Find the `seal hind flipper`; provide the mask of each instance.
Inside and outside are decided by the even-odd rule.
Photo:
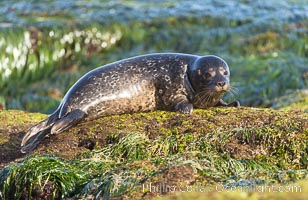
[[[51,127],[52,127],[54,123],[53,119],[51,119],[53,116],[50,117],[44,120],[33,126],[29,129],[28,130],[23,138],[21,145],[22,146],[21,151],[22,153],[26,153],[32,151],[40,142],[46,135],[50,133]]]
[[[64,131],[79,123],[85,116],[87,114],[79,109],[77,109],[68,113],[68,114],[61,118],[56,122],[54,124],[51,129],[51,134],[56,134]]]
[[[49,127],[45,129],[37,132],[35,134],[35,138],[34,136],[30,137],[29,136],[25,142],[23,139],[23,142],[21,150],[22,153],[27,153],[35,149],[44,137],[50,133],[51,127]]]
[[[58,118],[59,111],[57,111],[49,117],[46,119],[31,127],[26,133],[22,141],[21,146],[22,146],[21,151],[22,153],[26,153],[31,151],[36,148],[43,138],[47,135],[51,133],[58,133],[68,129],[73,126],[79,122],[84,118],[85,114],[84,112],[78,109],[72,111],[66,115],[61,118]]]

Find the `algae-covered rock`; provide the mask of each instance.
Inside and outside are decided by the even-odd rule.
[[[20,154],[20,142],[27,128],[45,118],[45,115],[10,110],[6,111],[0,111],[0,156],[1,167],[0,176],[0,197],[5,199],[36,198],[48,198],[73,197],[78,199],[99,197],[126,198],[135,199],[174,195],[169,198],[182,199],[205,195],[197,191],[202,187],[223,189],[228,188],[250,188],[272,184],[289,184],[308,177],[308,152],[307,148],[308,140],[308,114],[300,111],[281,111],[266,109],[244,108],[213,108],[205,110],[196,110],[190,115],[161,111],[105,117],[92,121],[82,123],[67,131],[56,135],[51,135],[45,138],[35,151],[29,154]],[[234,195],[235,193],[228,194],[223,192],[216,197],[217,190],[207,191],[217,199],[221,199],[223,195]],[[244,191],[241,195],[246,195],[248,200],[251,191]],[[193,192],[183,193],[182,188]]]

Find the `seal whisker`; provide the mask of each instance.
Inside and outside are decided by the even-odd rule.
[[[233,86],[230,86],[230,90],[234,91],[237,95],[239,91],[239,89]]]
[[[200,93],[200,99],[199,103],[205,106],[209,105],[211,102],[212,97],[211,93],[209,89],[205,89],[201,92]]]
[[[230,91],[228,91],[228,95],[229,93],[230,95],[233,100],[235,97],[234,93]]]
[[[230,88],[229,92],[233,94],[234,96],[238,96],[239,95],[238,90],[236,87],[230,86]]]

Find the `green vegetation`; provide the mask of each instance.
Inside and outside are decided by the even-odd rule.
[[[33,154],[20,162],[12,164],[0,171],[0,196],[5,199],[15,199],[36,197],[45,198],[73,197],[81,199],[91,196],[110,197],[126,196],[130,198],[153,197],[163,195],[163,191],[153,191],[150,185],[158,187],[162,184],[189,187],[198,184],[212,188],[253,187],[276,184],[297,184],[297,181],[308,177],[308,154],[307,149],[308,123],[308,115],[297,111],[277,111],[266,109],[240,108],[214,108],[207,110],[196,110],[189,119],[186,115],[169,112],[155,112],[105,117],[94,121],[83,123],[65,133],[46,138]],[[2,142],[1,149],[8,149],[1,159],[9,162],[23,155],[18,154],[12,155],[20,147],[11,145],[13,141],[18,141],[18,135],[23,133],[15,133],[15,138],[9,142]],[[27,114],[14,111],[3,111],[0,116],[5,117],[6,113],[13,116],[16,112],[24,118],[11,120],[28,127],[32,120],[27,119]],[[9,132],[17,127],[13,125],[3,130]],[[47,152],[56,156],[43,155]]]

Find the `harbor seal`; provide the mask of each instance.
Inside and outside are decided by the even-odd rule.
[[[139,56],[126,59],[102,66],[89,72],[82,77],[69,89],[56,111],[47,118],[29,129],[26,133],[21,144],[21,151],[25,153],[33,150],[47,134],[54,134],[62,132],[70,128],[83,120],[91,120],[100,117],[119,114],[139,112],[144,112],[156,110],[176,111],[191,114],[194,108],[206,108],[214,106],[239,106],[239,102],[235,101],[229,104],[225,103],[221,98],[231,88],[229,80],[230,72],[227,63],[222,59],[214,55],[200,56],[188,54],[172,53],[158,53]]]

